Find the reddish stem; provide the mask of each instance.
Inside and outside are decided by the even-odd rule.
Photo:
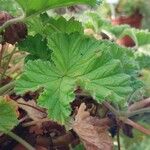
[[[131,111],[138,110],[138,109],[146,107],[146,106],[150,106],[150,98],[148,98],[141,101],[137,102],[136,102],[130,106],[128,110]]]
[[[147,135],[150,135],[150,130],[147,129],[137,123],[136,123],[133,121],[129,119],[127,119],[123,121],[125,123],[132,126],[133,127],[138,130],[142,132]]]

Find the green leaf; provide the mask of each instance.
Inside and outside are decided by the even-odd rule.
[[[83,28],[81,23],[77,21],[72,18],[67,21],[65,18],[61,17],[60,17],[57,19],[50,18],[48,24],[47,29],[48,33],[52,33],[51,34],[56,32],[60,32],[69,33],[76,32],[83,33]]]
[[[53,50],[52,55],[52,62],[45,62],[41,60],[34,61],[30,61],[26,64],[25,71],[21,77],[17,82],[15,88],[18,93],[22,93],[29,90],[33,91],[43,86],[44,91],[38,100],[38,104],[43,107],[48,109],[48,113],[50,118],[63,123],[68,118],[71,111],[70,108],[70,102],[73,101],[74,96],[73,92],[77,86],[80,86],[89,92],[98,102],[102,102],[106,99],[112,102],[116,103],[123,103],[125,98],[132,90],[130,86],[130,76],[124,74],[121,62],[113,58],[109,50],[101,49],[102,43],[94,39],[88,38],[82,35],[75,33],[70,35],[58,33],[51,36],[48,41],[49,48]]]
[[[41,13],[39,12],[45,11],[49,9],[51,9],[59,7],[69,6],[77,4],[85,4],[94,5],[96,2],[96,0],[60,0],[62,1],[58,0],[25,0],[27,1],[21,0],[16,0],[22,8],[26,14],[27,17],[36,13]]]
[[[84,144],[80,144],[76,146],[74,146],[76,147],[72,149],[74,150],[85,150],[84,146],[82,145]]]
[[[128,25],[116,25],[114,26],[110,24],[106,26],[101,27],[103,28],[103,29],[109,32],[115,36],[116,38],[120,37],[120,35],[127,29],[131,27]]]
[[[25,39],[22,41],[18,43],[18,46],[19,50],[28,52],[29,53],[30,53],[27,57],[26,59],[28,60],[32,59],[31,60],[37,59],[50,60],[51,58],[51,51],[48,47],[47,44],[47,40],[40,35],[41,34],[37,34],[34,36],[27,36],[26,39]]]
[[[139,65],[137,61],[135,59],[134,53],[132,49],[128,48],[126,48],[119,46],[116,44],[112,42],[105,40],[106,41],[102,41],[101,44],[101,48],[109,50],[111,54],[114,59],[119,59],[121,62],[123,66],[124,72],[134,77],[136,77],[138,75],[139,69]]]
[[[1,98],[0,99],[0,132],[4,132],[6,133],[12,129],[12,128],[18,124],[17,115],[14,104],[13,104],[10,102],[6,101]]]
[[[51,50],[48,48],[47,43],[47,36],[50,36],[51,34],[64,32],[65,33],[69,33],[76,32],[83,33],[83,28],[81,23],[77,21],[75,21],[72,17],[71,19],[67,21],[65,18],[61,17],[57,19],[51,18],[45,15],[47,14],[43,14],[41,15],[36,17],[28,22],[32,29],[32,37],[31,35],[27,36],[24,40],[19,42],[18,45],[19,50],[25,51],[29,53],[30,53],[26,58],[26,60],[33,60],[37,59],[50,60],[51,56]],[[42,18],[43,16],[47,19]],[[40,34],[37,34],[38,33]]]
[[[141,69],[150,69],[150,56],[148,55],[147,55],[140,53],[136,53],[135,56],[136,54],[136,59],[139,63]]]
[[[34,17],[35,18],[29,19],[28,23],[29,27],[30,30],[28,30],[32,32],[30,33],[34,35],[38,33],[45,37],[46,37],[51,34],[53,34],[57,32],[61,32],[68,33],[76,32],[83,33],[83,28],[81,23],[77,21],[72,18],[68,20],[64,19],[66,18],[60,17],[57,19],[51,18],[53,17],[48,17],[48,16],[46,17],[45,14],[42,14],[42,15]],[[43,15],[44,17],[45,15],[46,19],[43,19]]]

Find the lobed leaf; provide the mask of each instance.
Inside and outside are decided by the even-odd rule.
[[[46,37],[51,34],[53,34],[57,32],[62,32],[67,33],[78,32],[83,33],[83,29],[82,24],[78,21],[77,21],[72,18],[68,20],[64,19],[66,18],[60,17],[56,19],[55,19],[51,17],[50,17],[44,13],[39,16],[33,17],[33,18],[28,20],[29,30],[30,28],[29,32],[31,29],[31,34],[34,35],[38,33],[45,37]]]
[[[102,48],[102,43],[94,39],[86,37],[77,33],[69,34],[58,33],[52,35],[48,40],[48,45],[51,50],[52,48],[52,62],[39,60],[33,61],[29,61],[26,65],[25,70],[21,77],[17,82],[16,86],[16,90],[19,94],[29,90],[33,91],[43,86],[44,90],[38,100],[38,104],[42,107],[47,108],[48,110],[49,117],[54,120],[64,123],[68,117],[71,111],[70,108],[70,102],[73,101],[74,95],[73,90],[78,86],[80,86],[89,92],[98,102],[102,102],[106,99],[112,102],[123,103],[124,98],[133,90],[130,86],[130,76],[124,73],[121,62],[117,59],[113,59],[112,55],[109,50]]]
[[[31,53],[27,56],[26,60],[30,60],[31,58],[31,60],[38,59],[46,60],[50,60],[51,56],[51,50],[48,48],[47,43],[47,39],[42,37],[40,34],[36,34],[35,36],[27,36],[26,39],[25,39],[22,41],[18,43],[18,46],[19,50],[29,52],[27,53]]]

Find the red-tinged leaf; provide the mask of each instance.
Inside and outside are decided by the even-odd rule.
[[[78,112],[75,118],[75,120],[73,124],[73,130],[77,133],[84,145],[86,149],[87,150],[111,150],[113,149],[113,145],[112,138],[109,136],[108,131],[108,126],[106,125],[100,126],[101,119],[95,117],[91,117],[88,111],[85,111],[86,107],[84,103],[82,103],[79,108]]]

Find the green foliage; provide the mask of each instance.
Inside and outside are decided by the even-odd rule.
[[[38,34],[34,36],[29,36],[24,40],[20,42],[19,41],[18,47],[20,50],[29,52],[30,53],[26,58],[26,60],[30,60],[30,59],[32,60],[37,59],[50,60],[51,56],[51,51],[48,47],[47,44],[47,40],[44,38],[39,34]]]
[[[119,60],[114,59],[110,51],[103,49],[102,43],[94,39],[88,38],[82,35],[75,33],[70,35],[66,34],[57,33],[48,38],[48,42],[49,48],[52,49],[52,59],[53,63],[48,62],[44,62],[40,60],[34,61],[30,61],[26,64],[25,71],[21,77],[17,82],[16,86],[16,90],[19,94],[29,90],[33,91],[43,86],[44,91],[38,100],[38,104],[42,107],[47,108],[48,110],[49,117],[54,120],[64,123],[68,118],[71,111],[70,108],[70,102],[73,101],[74,95],[73,91],[77,86],[81,86],[81,87],[89,92],[98,102],[102,102],[106,99],[115,103],[124,103],[125,97],[133,90],[130,86],[130,76],[125,74],[124,73],[121,63]]]
[[[103,32],[107,31],[107,33],[109,33],[116,37],[117,38],[121,35],[124,30],[130,28],[129,25],[119,25],[113,26],[110,21],[107,20],[101,17],[100,14],[96,13],[98,12],[93,11],[91,12],[87,12],[84,14],[84,18],[87,18],[83,21],[82,19],[83,24],[85,28],[91,28],[95,30],[97,32]],[[80,17],[82,16],[79,16],[79,20],[81,20]]]
[[[19,15],[20,11],[19,6],[15,1],[16,0],[0,0],[0,11],[6,11],[10,13],[11,15],[15,15],[15,16]]]
[[[4,100],[0,97],[0,132],[5,132],[5,133],[9,132],[12,128],[18,124],[17,115],[14,104],[13,104],[10,102],[8,102]]]
[[[105,19],[104,19],[101,17],[100,16],[98,13],[94,12],[86,12],[83,17],[87,19],[83,20],[82,21],[85,28],[91,28],[91,27],[97,32],[98,32],[103,28],[101,27],[107,26],[111,23],[109,22]],[[82,16],[79,16],[79,20],[80,18]]]
[[[146,69],[143,69],[141,72],[141,77],[139,78],[143,81],[144,85],[144,88],[146,92],[145,94],[147,94],[145,95],[149,97],[150,95],[150,70]]]
[[[127,48],[121,47],[114,43],[110,42],[106,40],[107,41],[101,41],[101,47],[106,50],[106,49],[110,51],[113,58],[115,59],[119,59],[121,62],[123,66],[124,70],[124,72],[134,77],[136,77],[138,74],[139,68],[139,64],[138,64],[136,60],[135,62],[134,54],[132,50]]]
[[[48,16],[49,15],[43,14],[42,15],[34,17],[27,22],[29,26],[29,30],[32,35],[34,35],[38,33],[45,37],[51,34],[53,34],[57,32],[62,32],[67,33],[78,32],[83,33],[83,28],[81,23],[77,21],[75,21],[72,17],[71,19],[67,21],[65,18],[61,17],[60,17],[56,19],[53,18]]]
[[[82,34],[83,32],[83,28],[81,23],[77,21],[75,21],[72,17],[71,19],[67,21],[65,18],[61,17],[60,17],[57,19],[51,18],[45,14],[42,14],[42,15],[35,17],[28,22],[29,26],[31,26],[30,31],[31,31],[30,34],[32,35],[27,36],[24,40],[19,42],[18,45],[19,50],[29,52],[27,53],[31,53],[26,57],[26,60],[32,60],[37,59],[50,60],[51,58],[51,50],[48,48],[47,43],[47,38],[52,34],[59,33],[64,32],[62,33],[67,33],[78,32]]]
[[[123,68],[124,72],[129,75],[131,76],[131,87],[133,88],[133,92],[134,92],[139,88],[143,87],[143,83],[137,78],[139,76],[140,68],[138,61],[135,60],[134,52],[131,50],[133,49],[121,47],[114,43],[107,41],[102,41],[102,43],[101,47],[106,50],[106,49],[110,51],[113,58],[115,59],[119,59],[121,61]]]
[[[76,4],[85,4],[94,5],[96,2],[96,0],[62,0],[64,1],[56,0],[25,0],[27,1],[21,0],[15,0],[22,8],[26,14],[27,17],[37,13],[39,13],[43,11],[45,11],[49,9],[58,8],[56,7],[70,6]]]
[[[113,26],[110,24],[106,26],[103,26],[103,29],[109,32],[117,38],[119,38],[122,33],[127,29],[130,28],[129,25],[117,25]]]
[[[141,69],[150,69],[150,56],[148,55],[137,53],[136,55],[136,59],[139,63]]]
[[[82,34],[83,32],[83,28],[81,23],[77,21],[75,21],[72,17],[71,19],[67,21],[65,18],[61,17],[56,20],[52,18],[49,19],[49,23],[47,27],[48,29],[47,28],[48,33],[53,34],[51,33],[60,32],[69,33],[67,34],[74,32],[78,32]]]
[[[72,149],[75,150],[85,150],[84,146],[82,145],[84,144],[80,144],[78,145],[74,148]]]

